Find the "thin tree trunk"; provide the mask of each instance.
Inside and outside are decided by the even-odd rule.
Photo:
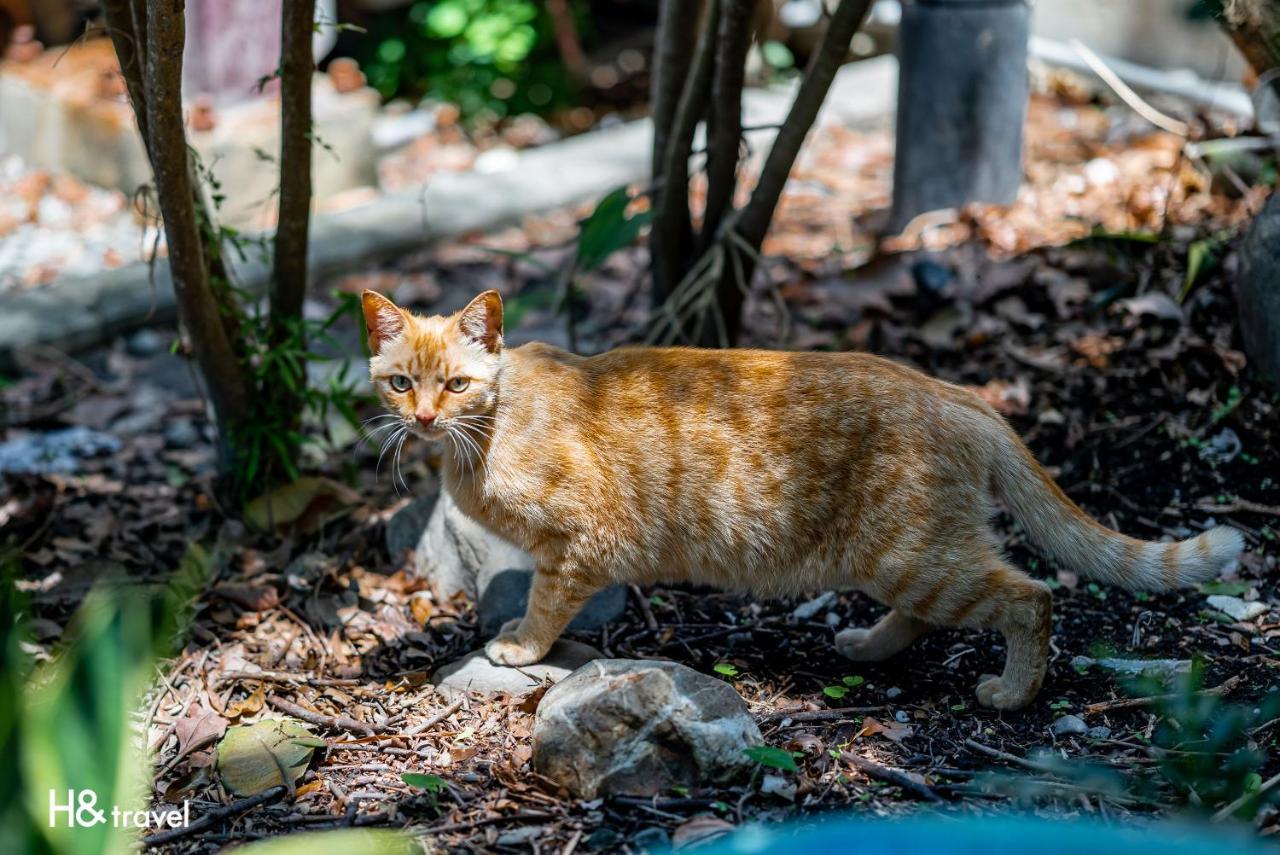
[[[655,172],[654,218],[650,237],[653,273],[652,306],[661,307],[693,263],[693,233],[688,199],[689,165],[694,137],[710,92],[719,16],[719,3],[713,1],[709,5],[693,58],[671,121],[659,170]]]
[[[837,72],[847,55],[850,42],[862,24],[873,0],[841,0],[830,20],[818,48],[806,68],[803,80],[787,116],[771,148],[761,172],[760,178],[736,225],[741,235],[756,249],[760,246],[771,221],[783,188],[805,139],[815,120]]]
[[[308,277],[307,252],[312,184],[312,112],[311,89],[314,63],[311,46],[316,0],[284,0],[282,9],[280,74],[281,82],[281,139],[279,165],[279,211],[274,243],[274,273],[270,292],[271,344],[278,345],[289,337],[292,326],[301,318]]]
[[[227,429],[243,420],[248,407],[248,388],[209,279],[190,160],[184,130],[181,97],[182,62],[185,25],[183,0],[146,0],[147,19],[144,46],[143,98],[148,150],[152,164],[181,320],[191,339],[194,354],[204,376],[222,440],[224,472],[231,463]]]
[[[741,331],[743,306],[756,268],[758,255],[788,177],[805,139],[816,118],[837,71],[847,55],[850,42],[865,18],[873,0],[841,0],[830,20],[817,50],[811,58],[794,101],[762,167],[760,178],[747,204],[725,226],[724,231],[733,230],[745,248],[728,236],[721,237],[726,257],[717,287],[716,305],[723,321],[723,334],[730,344],[736,344]],[[720,329],[703,323],[700,343],[710,347],[720,343]]]
[[[707,176],[708,186],[703,222],[698,242],[698,253],[705,252],[717,239],[719,228],[732,205],[737,183],[742,135],[742,94],[745,81],[745,64],[751,41],[752,26],[757,0],[720,0],[722,7],[719,23],[714,75],[711,90],[712,117],[707,130]]]
[[[652,154],[652,176],[656,179],[662,175],[665,163],[667,143],[691,64],[698,31],[698,21],[703,3],[690,0],[662,0],[659,10],[654,49],[651,108],[654,131]]]
[[[1222,0],[1217,3],[1220,22],[1253,70],[1260,75],[1280,66],[1280,2],[1276,0]]]
[[[130,0],[102,0],[102,8],[110,37],[112,41],[135,115],[141,137],[149,155],[150,149],[145,92],[142,76],[145,65],[145,52],[146,30],[145,13],[139,14],[135,22],[135,13],[140,12]]]

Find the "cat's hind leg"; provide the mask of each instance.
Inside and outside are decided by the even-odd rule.
[[[999,630],[1004,637],[1006,645],[1006,662],[1001,676],[983,675],[977,686],[977,698],[982,705],[1003,710],[1015,710],[1030,704],[1040,689],[1046,673],[1052,622],[1051,592],[1044,583],[1033,579],[993,554],[971,571],[957,576],[953,596],[948,598],[947,613],[938,619],[939,624]]]
[[[840,654],[854,661],[873,662],[890,658],[903,650],[921,636],[933,628],[930,624],[904,614],[897,610],[891,610],[870,628],[852,628],[841,631],[835,637],[835,647]]]

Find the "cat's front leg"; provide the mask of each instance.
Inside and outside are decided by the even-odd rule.
[[[514,666],[531,665],[541,660],[584,604],[599,590],[599,586],[587,581],[578,574],[563,569],[552,571],[539,568],[534,572],[525,616],[514,627],[509,623],[503,627],[503,631],[486,645],[485,654],[495,664]]]

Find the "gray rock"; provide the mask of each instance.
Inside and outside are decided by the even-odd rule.
[[[1077,656],[1072,659],[1072,666],[1077,669],[1096,666],[1112,673],[1124,676],[1150,676],[1166,678],[1190,672],[1192,662],[1188,659],[1177,660],[1171,659],[1131,659],[1108,657],[1097,659],[1084,656]]]
[[[613,829],[600,825],[586,840],[586,846],[589,851],[596,850],[612,851],[620,847],[625,839],[621,833]]]
[[[461,511],[446,489],[442,490],[415,549],[415,567],[418,573],[429,581],[439,597],[449,599],[461,592],[476,602],[489,577],[503,570],[512,568],[533,569],[533,558],[516,546],[498,537]]]
[[[901,689],[897,687],[891,687],[884,692],[886,698],[891,700],[900,697],[902,693]]]
[[[498,572],[489,577],[477,604],[480,632],[484,637],[496,635],[507,621],[524,616],[532,580],[532,571],[510,568]],[[621,614],[626,604],[626,592],[621,586],[612,586],[591,598],[569,624],[568,631],[586,632],[598,629]]]
[[[162,351],[165,347],[165,343],[159,334],[153,330],[145,328],[139,330],[127,338],[125,346],[128,353],[133,356],[143,358],[152,356]]]
[[[121,445],[114,436],[78,426],[48,432],[32,434],[0,444],[0,473],[31,474],[73,473],[79,470],[81,459],[117,452]]]
[[[671,839],[664,829],[657,827],[650,827],[637,832],[632,838],[632,845],[639,851],[648,853],[663,852],[671,849]]]
[[[621,794],[654,795],[675,787],[727,782],[753,765],[743,750],[764,741],[743,700],[728,683],[673,662],[611,659],[591,662],[549,690],[538,707],[533,732],[533,765],[536,770],[585,799]]]
[[[1086,736],[1091,739],[1109,739],[1112,733],[1111,728],[1104,726],[1096,726],[1088,729]]]
[[[1251,621],[1269,612],[1269,606],[1265,603],[1254,601],[1246,601],[1238,597],[1223,595],[1212,595],[1207,598],[1207,604],[1214,609],[1239,622],[1246,622]]]
[[[438,498],[438,491],[431,490],[412,500],[394,514],[386,523],[385,538],[388,553],[394,560],[415,549],[428,523]]]
[[[461,511],[448,493],[442,489],[415,550],[415,566],[418,573],[428,579],[437,596],[448,600],[461,591],[476,604],[482,633],[491,636],[508,620],[522,616],[526,607],[534,559],[521,549],[496,535]],[[575,631],[593,630],[614,619],[624,611],[626,600],[625,589],[615,586],[594,597],[570,626]]]
[[[1068,736],[1083,735],[1088,732],[1088,727],[1084,721],[1077,716],[1068,714],[1061,717],[1055,721],[1051,728],[1052,732],[1055,736]]]
[[[824,610],[834,601],[836,596],[835,592],[828,591],[817,597],[802,604],[794,609],[792,613],[793,619],[806,621],[815,617],[819,612]]]
[[[1241,330],[1251,369],[1269,380],[1275,387],[1280,387],[1280,194],[1273,194],[1255,218],[1240,249],[1240,272],[1237,282],[1237,292]]]
[[[480,649],[453,663],[441,667],[433,674],[432,681],[440,693],[451,698],[469,691],[490,694],[501,692],[517,695],[525,694],[545,681],[556,683],[567,678],[579,668],[602,655],[599,651],[588,645],[561,638],[551,649],[541,662],[518,668],[492,664]]]
[[[179,418],[171,421],[164,428],[164,438],[166,447],[173,449],[187,449],[197,444],[200,439],[199,433],[191,421],[184,418]]]

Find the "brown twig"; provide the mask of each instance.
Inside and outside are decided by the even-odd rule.
[[[187,826],[176,828],[150,835],[142,840],[143,848],[151,848],[178,840],[203,830],[223,820],[279,798],[287,792],[285,786],[276,786],[269,789],[213,810],[196,819]]]
[[[283,672],[259,671],[254,672],[244,671],[229,671],[221,673],[217,679],[219,684],[240,680],[255,680],[264,682],[327,687],[352,687],[360,685],[360,681],[348,678],[334,678],[314,677],[309,675]]]
[[[1195,507],[1200,510],[1218,513],[1229,513],[1242,511],[1273,516],[1280,516],[1280,506],[1267,505],[1249,500],[1238,498],[1224,504],[1216,504],[1208,502],[1199,503]]]
[[[789,719],[793,722],[813,722],[837,720],[854,715],[863,715],[883,711],[884,706],[859,706],[810,711],[788,712],[782,711],[769,713],[760,719],[760,723],[770,723]]]
[[[1034,771],[1049,774],[1058,774],[1058,770],[1054,769],[1051,765],[1040,763],[996,749],[978,742],[968,737],[963,743],[972,749],[989,756]]]
[[[1166,694],[1154,696],[1135,698],[1125,698],[1095,703],[1085,706],[1084,713],[1090,715],[1111,710],[1136,708],[1150,706],[1158,703],[1177,699],[1182,696],[1175,694]],[[1192,694],[1206,696],[1225,696],[1235,690],[1243,680],[1243,676],[1236,675],[1229,678],[1216,687],[1199,691]]]
[[[345,716],[332,716],[313,711],[277,697],[273,696],[266,699],[269,705],[281,711],[307,722],[317,725],[363,733],[368,736],[375,736],[377,731],[370,725]]]
[[[933,803],[940,803],[944,800],[929,786],[910,777],[906,772],[881,765],[851,752],[845,751],[840,754],[841,759],[851,764],[869,776],[899,787],[923,800]]]
[[[424,731],[445,720],[461,709],[465,699],[460,697],[434,715],[424,721],[405,729],[404,736],[415,735]]]
[[[446,833],[469,830],[478,827],[505,822],[517,822],[553,819],[551,814],[537,811],[522,811],[518,813],[500,816],[482,818],[472,821],[447,824],[438,826],[415,829],[418,834],[427,835]]]
[[[657,621],[650,604],[638,585],[632,584],[628,587],[635,597],[645,620],[646,626],[650,631],[657,632],[659,628]]]

